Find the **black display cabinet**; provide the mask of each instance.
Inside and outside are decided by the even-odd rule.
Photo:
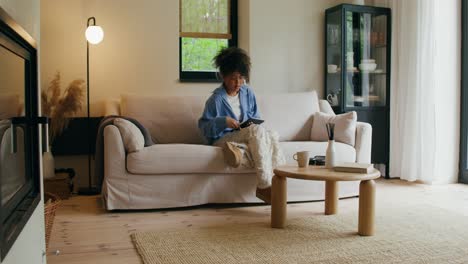
[[[386,164],[386,177],[389,177],[389,120],[390,98],[391,42],[391,10],[388,8],[343,4],[325,10],[325,63],[324,67],[325,79],[325,89],[324,96],[330,103],[336,114],[352,111],[356,111],[359,121],[370,123],[373,129],[372,136],[372,151],[371,162],[375,164]]]

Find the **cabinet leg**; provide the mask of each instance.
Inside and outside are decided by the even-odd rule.
[[[361,181],[360,185],[359,198],[359,212],[358,227],[358,231],[359,235],[364,236],[370,236],[374,235],[375,231],[375,222],[374,224],[375,216],[375,184],[374,180],[368,180],[366,181]]]
[[[272,180],[271,209],[271,228],[282,228],[285,226],[287,210],[287,182],[286,177],[280,177],[275,174]]]
[[[325,186],[325,215],[330,215],[337,214],[338,212],[338,182],[334,181],[326,181]]]

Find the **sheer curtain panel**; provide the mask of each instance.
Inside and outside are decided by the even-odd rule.
[[[436,50],[436,42],[434,30],[434,0],[395,0],[390,2],[393,15],[393,30],[392,37],[393,41],[391,86],[390,139],[390,176],[412,181],[419,180],[430,184],[434,180],[436,143],[435,96],[436,83],[435,74],[434,57]]]

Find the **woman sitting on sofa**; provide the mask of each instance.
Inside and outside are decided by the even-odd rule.
[[[237,167],[241,164],[243,153],[239,146],[246,145],[254,163],[257,175],[257,185],[256,196],[267,203],[271,203],[271,183],[275,167],[284,163],[284,157],[279,146],[279,137],[277,133],[266,129],[260,125],[253,124],[245,128],[240,128],[240,124],[252,118],[258,119],[260,118],[254,93],[245,83],[249,80],[250,68],[250,58],[245,51],[239,48],[232,47],[221,50],[214,59],[215,66],[219,69],[219,73],[223,80],[222,85],[216,89],[206,102],[204,112],[198,122],[198,126],[209,143],[223,148],[224,154],[227,164],[233,167]]]

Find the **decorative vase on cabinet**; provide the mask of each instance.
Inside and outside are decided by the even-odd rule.
[[[358,121],[369,122],[373,127],[371,163],[385,165],[385,176],[388,177],[389,161],[389,132],[391,45],[391,10],[387,8],[346,4],[342,4],[325,10],[325,62],[324,69],[325,77],[324,98],[334,98],[329,101],[336,114],[352,111],[357,111]],[[336,68],[336,71],[329,71]]]

